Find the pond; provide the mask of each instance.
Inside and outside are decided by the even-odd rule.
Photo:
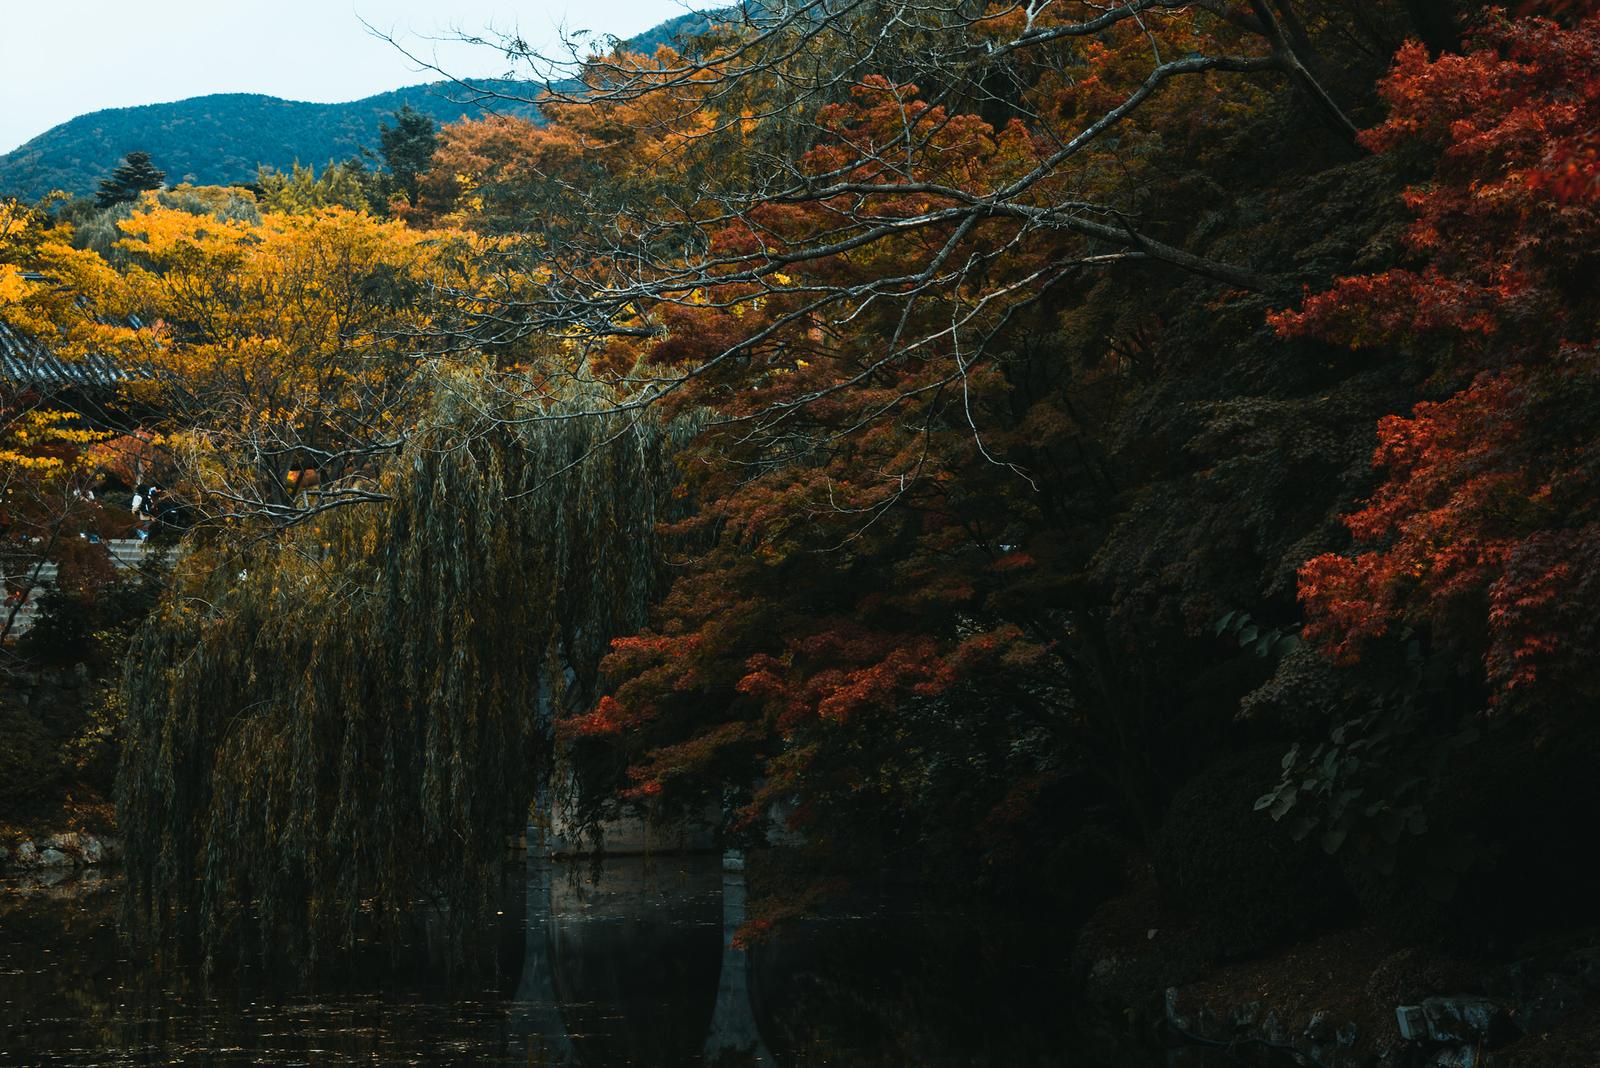
[[[657,857],[565,864],[542,861],[509,863],[498,926],[485,935],[487,964],[466,974],[445,968],[439,948],[426,945],[312,990],[294,982],[247,974],[208,990],[190,976],[131,958],[115,929],[119,881],[95,876],[56,888],[0,884],[0,1062],[45,1065],[345,1065],[735,1066],[1155,1065],[1161,1052],[1123,1047],[1072,1012],[1067,960],[1033,916],[988,917],[875,906],[789,926],[746,951],[731,940],[745,918],[745,878],[715,857]]]

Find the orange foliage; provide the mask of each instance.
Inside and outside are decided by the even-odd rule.
[[[1600,393],[1600,295],[1593,283],[1600,265],[1600,190],[1588,168],[1600,119],[1600,17],[1590,16],[1569,29],[1541,19],[1496,20],[1465,54],[1430,59],[1417,44],[1403,48],[1383,88],[1392,116],[1365,138],[1378,151],[1420,140],[1439,151],[1436,180],[1407,194],[1415,219],[1408,239],[1427,267],[1348,279],[1274,319],[1282,333],[1312,335],[1352,346],[1405,345],[1446,338],[1446,373],[1471,379],[1455,395],[1382,420],[1374,462],[1385,478],[1368,503],[1346,518],[1357,551],[1319,556],[1302,567],[1300,591],[1311,617],[1307,632],[1344,661],[1358,658],[1366,642],[1408,623],[1431,623],[1437,638],[1477,651],[1500,701],[1554,682],[1593,686],[1594,555],[1600,551],[1600,487],[1594,476],[1600,445],[1586,412]]]

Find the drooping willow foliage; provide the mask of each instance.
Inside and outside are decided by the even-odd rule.
[[[539,418],[597,406],[581,389],[557,402],[525,400],[463,380],[442,391],[432,420],[381,477],[394,498],[386,505],[338,511],[244,557],[196,549],[169,600],[134,643],[125,679],[128,716],[117,800],[127,842],[129,929],[149,943],[201,947],[212,964],[261,944],[264,957],[315,966],[319,948],[347,945],[359,929],[397,940],[424,902],[463,926],[482,913],[509,835],[522,829],[540,770],[551,760],[549,711],[575,681],[583,685],[611,637],[642,620],[654,578],[653,529],[672,483],[673,430],[647,417]]]

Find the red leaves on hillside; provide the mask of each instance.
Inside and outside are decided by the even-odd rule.
[[[1596,130],[1600,130],[1600,17],[1590,16],[1569,29],[1543,19],[1498,20],[1465,53],[1429,60],[1421,46],[1406,46],[1382,88],[1392,116],[1365,138],[1378,151],[1421,140],[1439,151],[1435,181],[1407,195],[1415,217],[1408,243],[1428,266],[1348,279],[1273,320],[1280,331],[1356,346],[1406,346],[1431,336],[1448,343],[1442,377],[1471,380],[1453,396],[1380,421],[1374,463],[1386,477],[1367,503],[1345,519],[1358,548],[1352,555],[1325,554],[1302,566],[1299,591],[1309,613],[1308,634],[1345,662],[1359,657],[1364,643],[1409,622],[1432,624],[1435,639],[1452,641],[1479,654],[1498,699],[1592,666],[1597,519],[1600,515],[1600,447],[1594,414],[1600,383],[1596,335],[1600,298],[1600,199],[1596,184]]]

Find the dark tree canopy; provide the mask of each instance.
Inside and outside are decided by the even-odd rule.
[[[162,188],[167,174],[154,165],[149,154],[143,151],[133,151],[113,170],[110,176],[100,182],[96,198],[98,205],[103,208],[135,200],[143,192]]]
[[[380,143],[382,156],[397,185],[410,201],[415,202],[421,176],[428,168],[438,143],[438,126],[435,120],[405,104],[394,115],[394,125],[384,122],[380,128]]]

